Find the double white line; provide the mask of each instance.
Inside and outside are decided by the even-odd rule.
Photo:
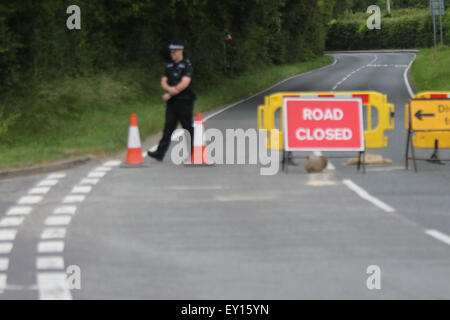
[[[37,283],[39,294],[39,299],[44,300],[72,300],[71,291],[67,284],[67,276],[63,254],[65,246],[65,240],[68,227],[77,211],[77,205],[83,202],[96,184],[110,171],[121,163],[120,161],[109,161],[91,171],[88,175],[79,182],[63,200],[61,205],[54,210],[52,215],[45,220],[45,228],[41,234],[40,240],[37,246],[38,257],[36,261],[37,275]]]
[[[10,254],[13,248],[19,227],[22,225],[26,217],[33,211],[33,205],[39,204],[52,187],[58,184],[59,180],[65,177],[66,173],[57,173],[53,174],[50,174],[46,179],[39,182],[33,189],[29,190],[28,194],[17,201],[17,205],[12,207],[7,211],[6,216],[0,220],[0,293],[2,293],[8,288],[7,281],[7,276],[10,260]]]

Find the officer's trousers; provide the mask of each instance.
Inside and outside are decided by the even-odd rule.
[[[189,100],[181,100],[183,99],[175,100],[170,99],[167,103],[166,108],[165,120],[165,124],[163,132],[163,136],[159,143],[156,153],[163,157],[167,151],[169,147],[171,142],[171,138],[172,134],[177,127],[179,122],[181,123],[182,127],[190,133],[191,139],[191,144],[192,146],[193,132],[192,120],[193,114],[193,109],[194,105],[193,101]]]

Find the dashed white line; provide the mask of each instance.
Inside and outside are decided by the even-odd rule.
[[[13,243],[9,243],[10,242],[6,243],[0,243],[0,254],[9,254],[11,251],[13,247]]]
[[[8,230],[0,230],[0,241],[10,241],[15,240],[17,234],[17,230],[13,229],[14,230],[10,230],[6,229]]]
[[[447,235],[439,231],[429,229],[431,230],[426,230],[425,233],[434,238],[448,245],[450,245],[450,236]]]
[[[41,239],[44,240],[57,239],[61,239],[65,238],[66,233],[66,229],[64,228],[45,228],[41,235]]]
[[[77,207],[75,206],[63,206],[56,208],[53,213],[56,215],[63,214],[68,214],[72,215],[76,213]]]
[[[89,172],[88,178],[103,178],[106,174],[106,172],[100,172],[94,171],[90,173]]]
[[[390,206],[386,204],[380,200],[372,196],[365,190],[354,183],[353,181],[347,179],[342,181],[348,188],[358,194],[361,198],[370,202],[379,208],[386,212],[395,212],[396,210]]]
[[[0,221],[0,227],[16,227],[22,224],[24,220],[24,217],[16,216],[18,217],[6,217],[1,220]]]
[[[15,215],[26,215],[30,214],[33,208],[28,206],[15,206],[17,207],[12,207],[8,210],[7,214],[8,216]]]
[[[116,167],[120,165],[121,163],[121,161],[109,161],[105,163],[104,162],[103,166]]]
[[[38,257],[36,262],[36,266],[38,270],[59,269],[63,269],[64,267],[64,259],[61,257],[56,257],[58,256],[54,257]]]
[[[55,253],[64,251],[64,242],[62,241],[42,241],[38,243],[38,252],[41,253]]]
[[[7,282],[7,278],[6,274],[0,274],[0,293],[3,293],[6,288]]]
[[[93,170],[95,172],[109,172],[113,169],[111,167],[101,166]]]
[[[20,205],[23,205],[36,204],[42,201],[43,197],[41,196],[24,196],[26,197],[22,197],[17,203]]]
[[[51,187],[56,185],[59,181],[60,180],[56,180],[52,179],[52,180],[47,179],[47,180],[42,181],[36,186],[40,187],[44,187],[48,186]]]
[[[366,68],[371,65],[372,65],[378,60],[378,56],[377,55],[373,55],[375,56],[374,60],[373,60],[366,65],[363,66],[350,73],[347,75],[335,85],[332,89],[333,91],[335,90],[347,80],[354,74],[357,72],[361,71],[362,69]]]
[[[91,179],[85,178],[87,179],[83,179],[80,183],[80,185],[88,184],[90,185],[94,185],[98,183],[99,181],[99,179]]]
[[[85,200],[85,196],[83,195],[69,195],[64,198],[63,203],[69,204],[70,203],[79,203],[84,201]]]
[[[27,215],[31,213],[33,209],[32,205],[40,203],[45,195],[49,192],[51,187],[55,186],[59,181],[58,179],[64,178],[67,175],[64,173],[57,173],[53,174],[50,174],[46,179],[41,181],[32,189],[28,191],[28,195],[20,198],[17,202],[17,206],[12,207],[7,211],[6,216],[0,220],[0,242],[0,255],[9,255],[12,251],[18,230],[15,228],[22,224]],[[21,286],[12,286],[7,287],[7,274],[10,262],[9,258],[1,256],[0,261],[0,271],[4,271],[0,275],[0,293],[3,293],[5,289],[12,290],[23,290]],[[38,245],[38,249],[44,252],[52,252],[62,250],[64,247],[64,243],[48,242],[43,242]]]
[[[45,225],[48,226],[59,226],[68,225],[71,221],[71,216],[51,216],[53,217],[48,217],[45,221]]]
[[[91,186],[74,186],[71,193],[73,194],[77,193],[76,194],[82,193],[80,194],[86,194],[90,192],[91,192],[92,188]]]
[[[38,188],[31,189],[28,193],[31,195],[44,195],[48,193],[50,189],[50,187],[36,187]]]
[[[9,259],[7,258],[0,258],[0,271],[7,271],[9,264]]]
[[[57,273],[38,273],[37,278],[38,285],[39,291],[39,300],[71,300],[72,298],[70,291],[67,288],[66,281],[67,275],[62,272]]]
[[[55,173],[57,174],[52,174],[47,177],[48,181],[49,180],[61,179],[67,176],[66,175],[65,173]]]

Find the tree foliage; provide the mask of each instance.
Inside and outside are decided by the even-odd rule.
[[[15,2],[1,1],[0,6],[0,90],[4,91],[29,80],[43,81],[57,73],[76,77],[88,73],[93,73],[113,67],[137,64],[148,67],[167,59],[167,45],[173,38],[185,41],[188,55],[194,63],[198,76],[207,80],[227,71],[232,74],[241,72],[270,63],[282,63],[305,59],[321,53],[324,48],[326,33],[326,24],[332,12],[334,0],[249,0],[245,1],[231,0],[226,1],[206,0],[51,0],[47,1],[23,0]],[[67,7],[74,4],[82,9],[82,30],[70,30],[66,29]],[[236,41],[224,47],[224,29],[229,29]],[[228,68],[224,67],[225,51],[227,55]]]

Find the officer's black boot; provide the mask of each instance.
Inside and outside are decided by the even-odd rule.
[[[160,162],[163,161],[164,155],[165,154],[163,154],[157,150],[158,151],[151,152],[153,151],[149,151],[147,152],[148,156],[153,158]]]

